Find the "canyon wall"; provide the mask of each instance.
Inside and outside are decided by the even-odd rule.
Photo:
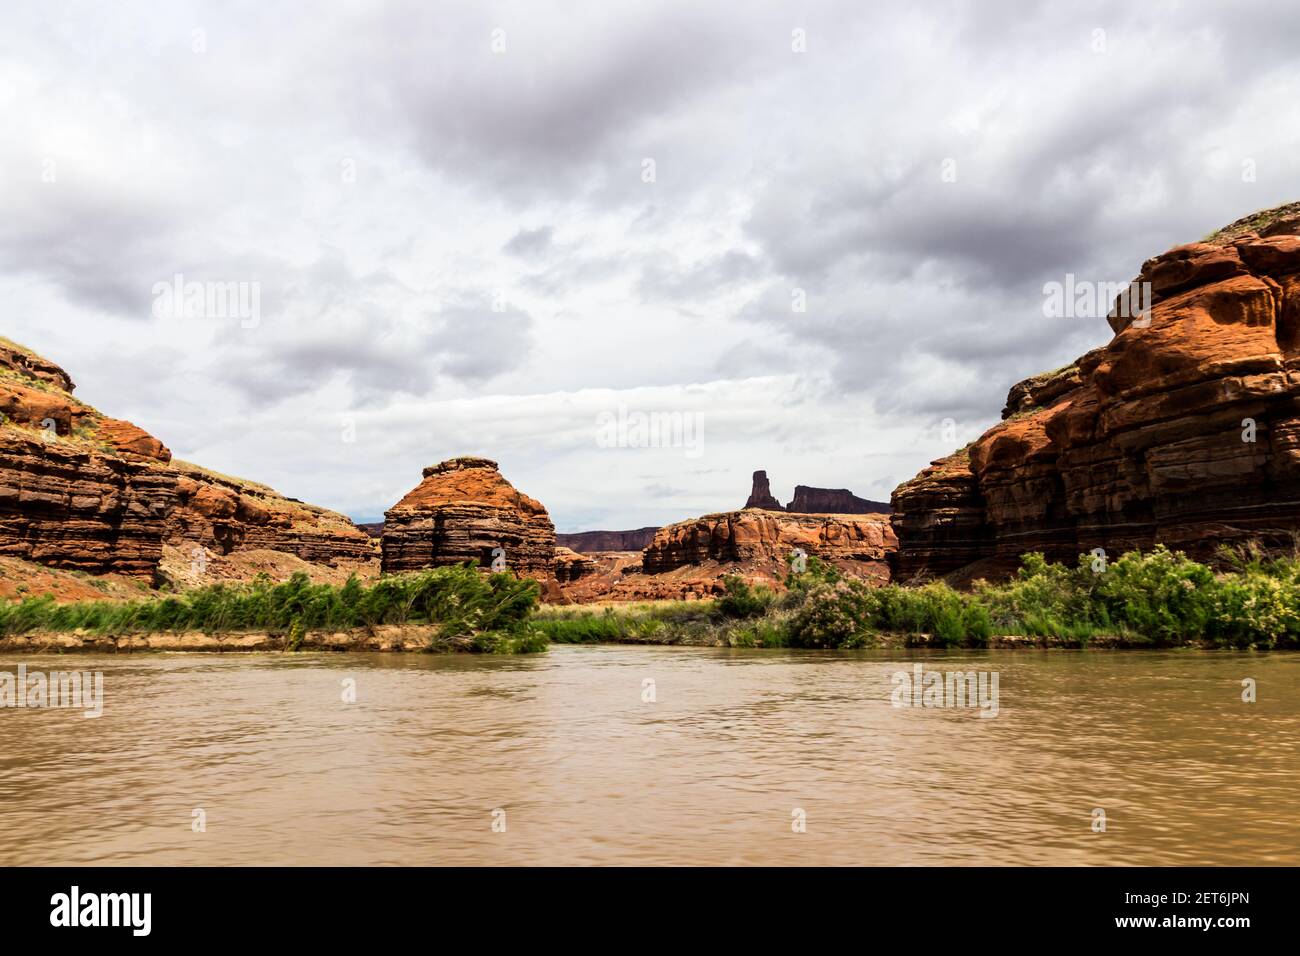
[[[167,544],[209,547],[221,554],[254,547],[289,552],[311,561],[332,561],[339,557],[371,558],[374,546],[345,517],[277,495],[272,489],[220,476],[176,460],[160,441],[132,423],[106,416],[73,396],[74,382],[60,367],[17,344],[0,338],[0,553],[55,567],[149,578],[155,575]]]
[[[1151,284],[1151,309],[1140,314],[1122,294],[1108,320],[1114,333],[1110,343],[1083,356],[1069,367],[1013,385],[1001,421],[968,447],[934,463],[894,491],[892,503],[899,546],[896,572],[904,580],[978,570],[995,576],[1013,569],[1024,551],[1038,551],[1073,564],[1079,553],[1102,547],[1110,556],[1163,543],[1202,559],[1213,558],[1219,545],[1252,541],[1289,552],[1300,525],[1300,238],[1293,206],[1285,215],[1258,214],[1201,242],[1178,247],[1145,262],[1136,281]]]
[[[653,539],[658,527],[652,526],[628,531],[594,531],[570,533],[557,533],[556,538],[557,545],[582,553],[629,551],[642,551]]]
[[[375,541],[341,514],[280,495],[268,486],[211,472],[191,463],[174,460],[170,467],[177,477],[177,504],[168,517],[167,542],[179,546],[200,544],[220,554],[258,549],[285,552],[314,563],[361,562],[376,557]]]

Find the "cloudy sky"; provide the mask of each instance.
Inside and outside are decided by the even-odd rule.
[[[1300,6],[1292,2],[752,2],[454,2],[285,4],[281,3],[5,3],[0,37],[0,331],[66,366],[85,402],[148,428],[182,457],[372,521],[418,481],[422,466],[462,453],[494,457],[517,487],[544,501],[561,531],[654,525],[743,504],[753,469],[766,468],[782,501],[802,482],[886,500],[893,486],[996,421],[1010,384],[1107,341],[1102,317],[1045,318],[1045,281],[1127,282],[1145,258],[1260,208],[1300,198]],[[257,315],[234,304],[171,309],[164,287],[178,276],[204,290],[240,282]]]

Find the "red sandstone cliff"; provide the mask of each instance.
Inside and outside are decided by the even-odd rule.
[[[995,574],[1016,566],[1020,554],[1034,549],[1071,562],[1082,552],[1103,547],[1110,555],[1163,543],[1205,559],[1221,544],[1253,540],[1289,550],[1300,525],[1300,235],[1300,203],[1238,222],[1205,241],[1175,248],[1144,263],[1137,281],[1150,283],[1153,307],[1141,322],[1126,317],[1123,295],[1109,319],[1115,336],[1065,369],[1035,377],[1012,387],[1002,421],[965,449],[936,462],[893,492],[894,526],[899,542],[896,571],[901,579],[948,574],[978,561],[974,569]]]
[[[167,540],[174,545],[201,544],[219,554],[253,550],[282,551],[314,563],[362,562],[375,559],[377,550],[373,539],[342,514],[282,496],[268,486],[219,474],[184,461],[172,460],[171,469],[177,476],[177,505],[169,515]]]
[[[0,339],[0,553],[53,567],[151,578],[157,572],[165,544],[208,548],[219,554],[251,548],[281,551],[314,561],[373,557],[373,546],[345,517],[279,496],[272,489],[216,475],[174,460],[162,442],[129,422],[108,417],[73,397],[73,381],[62,369],[18,344]]]

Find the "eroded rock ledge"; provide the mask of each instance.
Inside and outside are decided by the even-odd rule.
[[[375,546],[345,516],[284,497],[268,487],[225,476],[176,460],[162,442],[132,423],[106,416],[74,397],[72,378],[57,365],[14,343],[0,339],[0,553],[52,567],[153,579],[167,546],[225,554],[244,549],[265,549],[293,554],[309,561],[372,560]]]
[[[722,592],[722,576],[735,573],[751,581],[773,583],[783,580],[790,567],[790,555],[796,548],[826,561],[857,578],[885,584],[890,578],[889,557],[897,542],[886,515],[809,515],[751,509],[707,515],[661,528],[642,556],[642,575],[625,578],[629,597],[660,597],[705,596]]]
[[[1212,558],[1218,546],[1254,540],[1288,552],[1300,527],[1300,239],[1295,216],[1258,214],[1200,243],[1177,247],[1144,263],[1137,281],[1151,283],[1153,309],[1141,323],[1125,315],[1123,296],[1109,319],[1115,335],[1107,345],[1088,353],[1068,368],[1029,379],[1012,387],[1002,421],[966,448],[936,462],[893,492],[894,526],[899,542],[897,573],[904,580],[940,575],[1005,574],[1027,550],[1072,563],[1080,553],[1103,547],[1110,555],[1163,543],[1203,560]]]

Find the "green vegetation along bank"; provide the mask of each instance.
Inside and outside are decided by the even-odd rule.
[[[0,644],[15,649],[71,648],[238,649],[300,649],[314,647],[350,649],[417,649],[504,653],[544,651],[548,642],[530,622],[538,604],[538,583],[506,574],[483,575],[467,565],[385,577],[367,586],[352,577],[345,585],[312,584],[303,573],[277,585],[264,578],[250,585],[216,585],[172,596],[124,602],[88,601],[59,604],[47,596],[0,605]]]
[[[728,578],[725,595],[712,602],[672,602],[592,608],[544,608],[533,620],[550,641],[564,643],[605,642],[675,643],[743,647],[860,648],[902,644],[950,646],[1014,645],[1144,647],[1198,646],[1265,649],[1300,647],[1300,559],[1270,559],[1249,548],[1221,556],[1232,570],[1221,573],[1160,546],[1148,553],[1130,552],[1107,564],[1085,554],[1074,567],[1047,562],[1040,554],[1025,554],[1018,575],[1004,584],[977,583],[970,592],[959,592],[940,582],[917,587],[873,587],[842,577],[831,567],[810,558],[806,572],[787,576],[787,590],[781,593]]]
[[[1042,646],[1300,648],[1300,559],[1267,557],[1249,547],[1222,555],[1227,571],[1219,572],[1160,546],[1148,553],[1130,552],[1107,564],[1084,554],[1073,568],[1028,553],[1017,575],[1005,584],[978,583],[967,593],[937,582],[918,587],[870,587],[813,558],[804,572],[788,574],[784,592],[728,578],[724,595],[712,601],[671,601],[598,607],[538,607],[538,583],[504,574],[486,575],[467,565],[389,576],[366,586],[353,577],[345,585],[313,584],[301,573],[279,585],[264,579],[249,585],[217,585],[178,595],[129,601],[98,600],[59,604],[47,596],[0,604],[0,649],[348,650],[415,650],[526,653],[544,651],[549,643],[641,643],[842,649],[907,645],[950,646]]]

